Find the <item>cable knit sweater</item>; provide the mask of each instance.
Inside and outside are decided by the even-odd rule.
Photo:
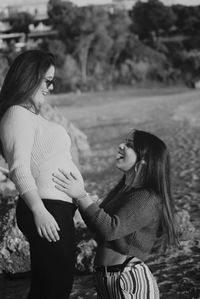
[[[55,188],[52,178],[52,173],[58,171],[58,168],[62,168],[68,171],[79,172],[72,160],[70,151],[71,141],[66,129],[60,125],[47,120],[42,117],[38,114],[33,113],[21,106],[15,105],[8,109],[1,120],[0,127],[0,135],[5,157],[9,167],[11,179],[12,179],[21,195],[31,190],[37,190],[41,198],[59,199],[72,202],[71,198],[62,192]]]
[[[142,260],[146,259],[152,248],[157,237],[157,233],[159,225],[161,206],[160,198],[153,193],[143,189],[135,189],[128,192],[119,194],[109,200],[104,202],[99,206],[95,203],[91,204],[85,211],[80,211],[86,223],[92,231],[96,234],[97,240],[100,246],[104,246],[126,255],[132,255]]]

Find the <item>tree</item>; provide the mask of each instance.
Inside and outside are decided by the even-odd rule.
[[[108,13],[103,10],[99,8],[94,6],[79,8],[79,17],[80,33],[77,39],[77,45],[76,49],[75,54],[80,63],[82,76],[83,85],[87,83],[88,71],[92,72],[95,66],[95,62],[105,60],[107,57],[107,53],[110,48],[111,41],[108,32],[107,27],[109,24],[109,20]],[[90,60],[94,61],[90,65]]]
[[[195,7],[189,6],[189,7],[182,5],[173,5],[172,8],[177,17],[177,21],[176,19],[175,25],[177,28],[178,32],[184,34],[189,35],[193,35],[193,36],[198,34],[199,36],[200,24],[200,6]]]
[[[24,12],[15,12],[17,13],[13,13],[9,18],[9,22],[12,27],[12,32],[23,32],[27,34],[29,31],[29,26],[33,21],[33,17],[30,13]]]
[[[53,27],[53,28],[57,30],[58,34],[58,38],[64,43],[68,52],[68,53],[72,54],[74,50],[76,42],[76,40],[80,33],[79,16],[79,11],[77,7],[70,2],[58,0],[50,0],[48,4],[48,13],[50,21],[50,23]]]
[[[79,8],[75,7],[72,3],[68,2],[63,2],[59,0],[50,0],[48,8],[49,17],[51,22],[53,26],[59,33],[59,37],[65,44],[67,53],[72,55],[77,58],[80,66],[82,77],[82,81],[84,84],[87,82],[88,72],[88,63],[89,57],[94,52],[94,48],[106,38],[107,39],[106,27],[109,21],[107,12],[97,7],[93,6]]]
[[[142,39],[145,38],[149,37],[152,31],[153,31],[157,34],[158,34],[160,30],[168,31],[174,24],[176,20],[176,16],[171,7],[168,7],[158,0],[150,0],[147,2],[137,2],[135,6],[133,8],[131,12],[132,22],[133,20],[132,30],[133,32],[138,34]]]
[[[126,11],[120,10],[119,10],[110,16],[110,26],[109,31],[113,41],[113,45],[111,51],[111,63],[113,67],[114,68],[119,59],[121,54],[126,46],[127,42],[130,37],[130,31],[129,29],[131,24],[131,20],[129,16]]]
[[[97,6],[77,7],[70,2],[55,0],[49,0],[48,12],[52,26],[58,31],[60,40],[61,39],[66,47],[66,52],[76,58],[79,63],[80,67],[83,84],[86,84],[88,80],[88,76],[92,77],[95,73],[102,74],[111,64],[110,71],[114,68],[119,58],[122,51],[126,44],[129,33],[130,19],[127,12],[119,11],[114,11],[111,15],[111,13]]]
[[[66,48],[64,43],[59,39],[53,39],[47,38],[43,40],[43,41],[40,45],[40,47],[42,50],[51,52],[55,55],[56,59],[56,63],[57,67],[61,67],[64,64],[66,56],[65,54]]]

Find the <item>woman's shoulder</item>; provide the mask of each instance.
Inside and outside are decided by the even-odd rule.
[[[7,109],[6,113],[11,113],[20,114],[24,114],[32,116],[36,115],[38,115],[34,113],[24,106],[22,105],[13,105]]]
[[[138,199],[139,201],[143,201],[148,202],[152,204],[159,204],[161,201],[160,196],[153,190],[148,188],[144,188],[140,187],[142,188],[132,188],[129,192],[129,197],[133,197]]]
[[[0,122],[0,130],[2,131],[10,129],[13,131],[20,130],[23,128],[24,131],[27,127],[30,131],[30,128],[36,129],[37,123],[36,119],[33,115],[33,113],[32,113],[25,108],[19,105],[14,105],[10,107],[9,107],[5,113],[4,114]]]
[[[26,120],[30,120],[35,119],[35,114],[30,111],[26,108],[20,105],[14,105],[10,107],[9,107],[5,113],[2,118],[2,122],[3,121],[10,119],[8,120],[16,120],[23,121],[24,119]]]

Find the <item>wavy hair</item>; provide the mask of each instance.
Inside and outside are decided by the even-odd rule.
[[[35,111],[39,112],[37,108],[32,101],[32,97],[37,90],[43,79],[45,74],[50,66],[55,66],[55,59],[52,53],[36,50],[29,50],[22,53],[15,58],[8,71],[4,80],[0,93],[0,121],[5,113],[11,106],[16,105],[20,105],[24,104],[29,103],[34,107]],[[0,152],[4,157],[1,141],[0,142]]]
[[[29,102],[33,105],[35,104],[31,102],[33,96],[40,84],[45,74],[51,65],[55,66],[55,59],[52,53],[36,50],[29,50],[22,53],[15,58],[8,71],[4,80],[0,93],[0,121],[4,114],[11,106],[23,104]],[[34,105],[34,107],[37,112],[37,109]]]

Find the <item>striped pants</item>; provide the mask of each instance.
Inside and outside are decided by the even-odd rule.
[[[134,258],[129,261],[122,271],[114,272],[102,272],[98,271],[94,273],[94,277],[97,294],[97,299],[159,299],[159,290],[155,279],[151,272],[146,264],[142,262],[138,263],[138,259],[134,257]]]

